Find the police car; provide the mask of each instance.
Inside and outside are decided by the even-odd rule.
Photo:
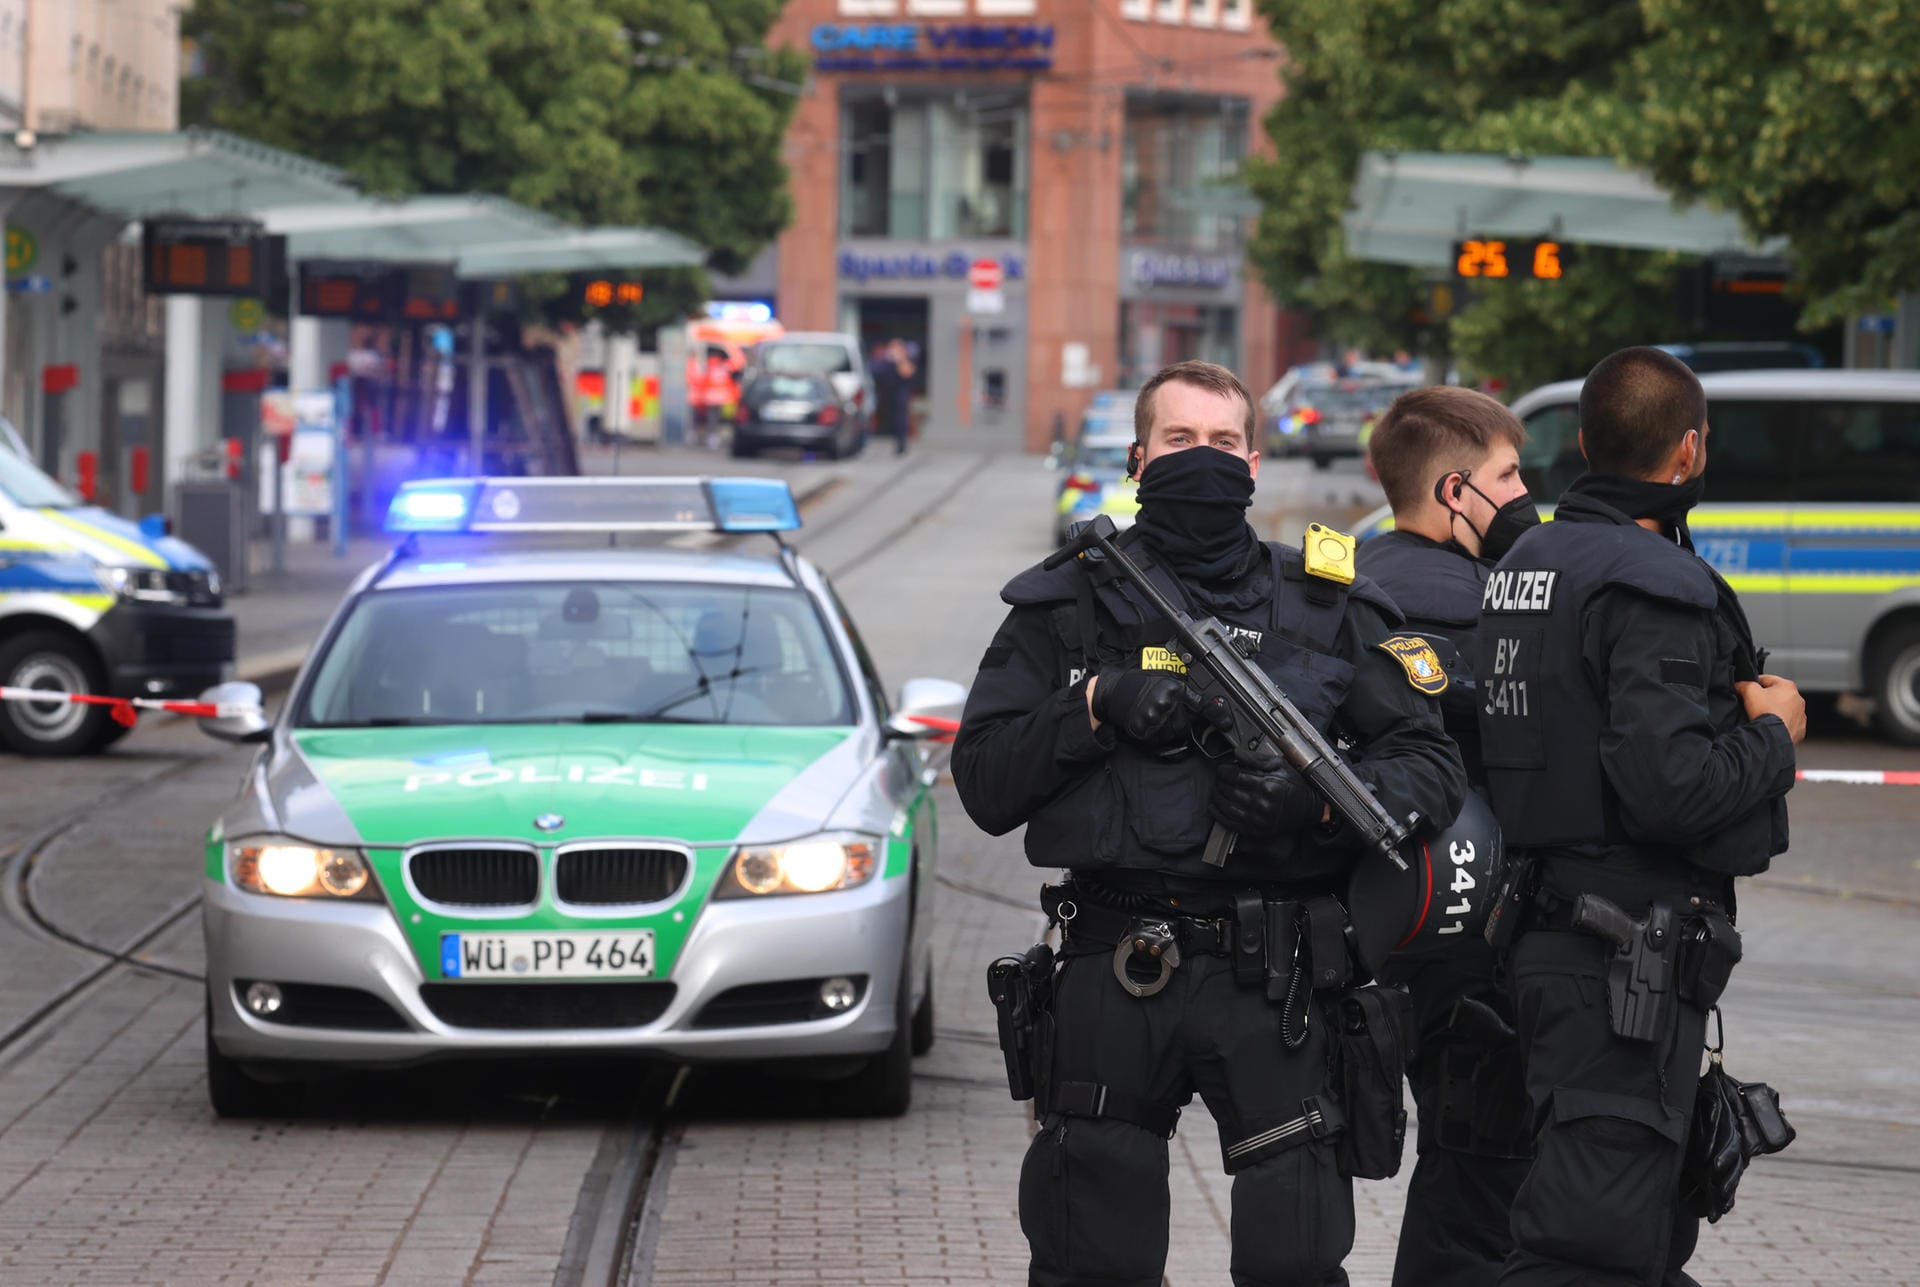
[[[136,523],[86,503],[34,466],[10,434],[0,437],[0,691],[0,744],[23,755],[67,755],[96,751],[122,736],[132,726],[113,720],[109,706],[72,703],[67,695],[160,699],[194,695],[223,678],[235,657],[235,622],[222,607],[221,580],[206,556],[170,535],[159,515]]]
[[[272,725],[250,709],[206,721],[210,734],[263,745],[240,796],[207,835],[204,898],[209,1020],[206,1053],[212,1104],[221,1115],[266,1115],[295,1105],[303,1079],[328,1068],[388,1066],[468,1054],[629,1052],[680,1061],[780,1061],[829,1081],[847,1112],[896,1115],[909,1105],[911,1057],[932,1045],[929,920],[937,837],[927,740],[953,728],[966,690],[946,680],[911,680],[891,704],[853,623],[822,574],[778,539],[800,521],[786,484],[762,479],[512,479],[406,484],[394,498],[389,526],[408,539],[350,589]],[[609,532],[683,532],[663,547],[616,547]],[[750,533],[774,537],[766,550],[720,548]],[[232,684],[215,692],[228,704],[258,695]]]

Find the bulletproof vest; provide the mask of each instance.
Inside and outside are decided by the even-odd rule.
[[[1446,546],[1409,532],[1392,531],[1363,541],[1357,549],[1356,566],[1391,597],[1406,620],[1406,630],[1436,643],[1449,642],[1453,648],[1435,647],[1448,671],[1449,684],[1438,700],[1446,730],[1460,748],[1471,782],[1484,784],[1478,721],[1478,692],[1473,673],[1482,598],[1490,563],[1470,557],[1457,546]]]
[[[1039,868],[1146,871],[1212,880],[1273,883],[1292,843],[1257,845],[1243,841],[1223,868],[1208,867],[1200,858],[1213,823],[1207,804],[1217,766],[1190,741],[1153,751],[1120,738],[1107,759],[1030,818],[1024,845],[1030,862]],[[1122,539],[1160,591],[1192,617],[1216,616],[1240,635],[1247,656],[1269,675],[1321,732],[1331,737],[1335,718],[1354,676],[1353,666],[1333,655],[1348,597],[1365,598],[1396,619],[1391,603],[1364,579],[1347,588],[1306,576],[1298,550],[1268,543],[1273,579],[1272,599],[1239,612],[1209,612],[1129,534]],[[1051,574],[1035,570],[1011,582],[1002,594],[1009,603],[1050,603],[1053,630],[1068,671],[1062,683],[1075,682],[1080,674],[1136,668],[1182,672],[1169,622],[1099,559],[1082,559]],[[1315,863],[1287,865],[1288,876],[1313,877]],[[1327,855],[1327,874],[1343,873],[1349,860]]]
[[[1605,712],[1599,678],[1583,664],[1583,624],[1590,599],[1604,589],[1618,585],[1679,606],[1710,612],[1717,606],[1713,577],[1695,554],[1640,526],[1557,522],[1527,532],[1487,578],[1474,668],[1479,678],[1481,747],[1487,780],[1505,841],[1510,848],[1633,845],[1620,824],[1617,799],[1602,768],[1599,751]]]

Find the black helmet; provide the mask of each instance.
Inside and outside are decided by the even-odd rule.
[[[1378,978],[1389,956],[1411,957],[1430,953],[1468,937],[1481,937],[1504,874],[1504,854],[1499,828],[1490,804],[1478,791],[1470,791],[1455,821],[1447,827],[1415,836],[1401,851],[1410,860],[1406,871],[1371,849],[1358,863],[1349,884],[1348,906],[1356,950],[1366,967]]]

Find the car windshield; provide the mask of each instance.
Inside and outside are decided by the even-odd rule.
[[[763,345],[758,354],[759,365],[768,372],[778,375],[810,375],[853,371],[853,365],[848,351],[842,346],[825,343],[784,343]]]
[[[1383,409],[1401,393],[1416,385],[1365,384],[1354,388],[1324,386],[1302,389],[1295,394],[1295,403],[1302,407],[1312,407],[1324,416],[1366,416]]]
[[[378,591],[361,596],[335,637],[307,692],[297,724],[312,728],[379,727],[448,724],[578,723],[709,723],[739,725],[840,725],[852,722],[852,706],[839,662],[813,602],[800,590],[722,584],[558,582],[454,586]]]
[[[68,492],[29,461],[5,445],[0,443],[0,490],[14,503],[27,508],[72,508],[82,503],[77,497]]]

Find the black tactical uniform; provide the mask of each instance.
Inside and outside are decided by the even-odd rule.
[[[1153,750],[1088,720],[1086,675],[1098,672],[1103,686],[1127,672],[1169,667],[1169,631],[1137,594],[1095,561],[1028,570],[1002,590],[1012,609],[983,657],[953,754],[955,781],[972,819],[995,835],[1026,824],[1025,850],[1035,867],[1070,868],[1063,959],[1055,984],[1053,1046],[1038,1104],[1043,1117],[1022,1172],[1019,1206],[1036,1284],[1159,1285],[1169,1242],[1168,1140],[1179,1108],[1198,1090],[1218,1123],[1233,1192],[1233,1281],[1241,1285],[1341,1284],[1354,1230],[1351,1183],[1336,1170],[1325,1014],[1301,993],[1297,1012],[1237,976],[1229,952],[1236,891],[1295,896],[1337,893],[1355,856],[1318,812],[1288,834],[1244,835],[1222,869],[1202,863],[1217,767],[1185,740]],[[1362,748],[1354,767],[1395,815],[1450,821],[1464,792],[1464,774],[1435,710],[1396,656],[1379,646],[1398,621],[1392,602],[1362,578],[1346,588],[1305,574],[1298,550],[1248,540],[1249,558],[1219,583],[1185,583],[1168,572],[1137,528],[1122,541],[1171,601],[1239,628],[1258,664],[1322,730],[1344,729]],[[1114,976],[1114,938],[1090,927],[1121,912],[1163,917],[1179,927],[1182,959],[1158,994],[1132,996]],[[1282,1009],[1305,1022],[1282,1038]]]
[[[1395,1287],[1477,1287],[1494,1282],[1512,1245],[1509,1222],[1514,1194],[1527,1173],[1531,1134],[1510,997],[1498,977],[1496,954],[1481,935],[1455,939],[1427,955],[1394,961],[1385,980],[1409,988],[1419,1035],[1418,1058],[1408,1066],[1419,1117],[1418,1158],[1409,1183],[1393,1280]],[[1402,528],[1361,544],[1356,566],[1389,593],[1405,616],[1407,631],[1452,644],[1449,688],[1440,698],[1446,730],[1458,743],[1473,786],[1485,790],[1477,720],[1478,690],[1471,674],[1483,591],[1492,562],[1472,557],[1456,542],[1443,544]]]
[[[1536,1132],[1536,1160],[1516,1199],[1512,1226],[1516,1245],[1501,1282],[1529,1287],[1692,1283],[1682,1270],[1698,1238],[1698,1218],[1681,1207],[1680,1176],[1711,993],[1688,994],[1685,954],[1647,1041],[1620,1036],[1610,1015],[1609,945],[1574,928],[1578,895],[1599,894],[1638,921],[1673,907],[1678,941],[1732,917],[1732,877],[1760,873],[1787,844],[1784,796],[1794,782],[1795,752],[1787,727],[1777,716],[1747,719],[1734,682],[1755,677],[1762,661],[1732,592],[1686,544],[1635,525],[1629,513],[1604,500],[1647,485],[1591,476],[1576,482],[1560,502],[1555,521],[1521,538],[1488,579],[1479,643],[1482,747],[1495,805],[1511,858],[1534,858],[1536,884],[1510,959]]]

